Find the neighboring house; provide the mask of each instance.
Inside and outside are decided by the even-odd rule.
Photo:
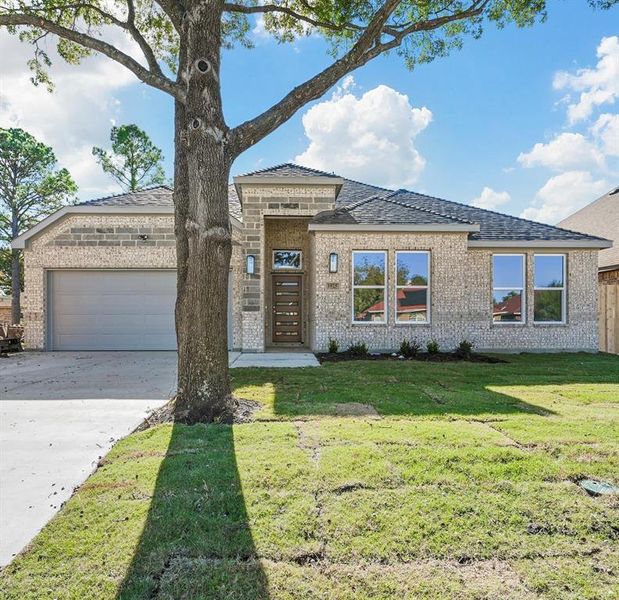
[[[403,190],[392,191],[299,166],[287,164],[235,177],[229,189],[230,220],[233,236],[228,315],[230,348],[261,352],[271,348],[304,347],[323,352],[333,337],[343,349],[353,342],[366,342],[371,350],[396,350],[403,339],[437,340],[443,349],[451,349],[466,337],[479,349],[513,351],[597,350],[598,344],[597,315],[597,250],[609,247],[607,240]],[[61,209],[15,240],[14,247],[24,248],[25,270],[24,319],[27,346],[52,350],[133,349],[175,349],[173,314],[175,291],[175,246],[171,189],[160,187],[139,192],[104,198]],[[195,336],[208,335],[208,331],[196,331]]]
[[[613,282],[619,283],[619,187],[617,187],[560,222],[557,226],[580,232],[605,238],[613,242],[613,246],[600,251],[598,255],[599,277],[600,283]]]
[[[619,353],[619,186],[602,196],[562,221],[559,225],[573,230],[606,238],[613,242],[613,246],[600,251],[598,257],[600,293],[599,329],[600,345],[601,350],[614,353]]]

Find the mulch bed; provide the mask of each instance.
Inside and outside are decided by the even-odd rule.
[[[356,355],[346,352],[338,353],[318,353],[316,355],[320,363],[335,362],[341,362],[355,360],[361,360],[378,361],[382,360],[399,361],[403,362],[408,361],[433,362],[467,362],[496,364],[509,362],[503,359],[478,353],[473,353],[466,357],[460,356],[454,353],[432,353],[422,352],[412,357],[407,358],[400,355],[395,355],[388,353],[369,353],[365,355]]]

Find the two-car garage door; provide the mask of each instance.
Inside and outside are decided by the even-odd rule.
[[[85,270],[66,271],[49,271],[48,288],[48,349],[57,350],[176,350],[174,318],[174,308],[176,293],[176,272],[171,270],[111,270],[107,271]]]

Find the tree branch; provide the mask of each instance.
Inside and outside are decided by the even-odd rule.
[[[337,25],[331,22],[321,21],[295,11],[287,6],[271,4],[253,5],[245,5],[233,3],[224,3],[224,12],[234,12],[246,14],[261,14],[278,12],[292,17],[297,20],[301,21],[313,26],[339,32],[348,29],[361,30],[361,27],[348,22],[341,25]]]
[[[359,38],[347,53],[320,73],[295,88],[277,103],[257,117],[243,123],[231,130],[229,138],[232,151],[239,154],[266,136],[291,117],[300,108],[312,100],[321,96],[343,76],[362,64],[363,56],[379,36],[386,21],[399,4],[400,0],[386,0],[374,16]]]
[[[127,0],[128,14],[126,24],[126,28],[140,47],[149,66],[150,72],[160,77],[165,78],[154,53],[152,49],[135,24],[135,7],[134,0]]]
[[[39,28],[73,42],[84,47],[102,54],[124,66],[145,83],[169,94],[180,101],[184,101],[184,92],[178,84],[161,74],[156,73],[146,68],[130,56],[108,43],[84,33],[65,27],[48,19],[39,16],[21,13],[0,14],[0,26],[29,26]]]
[[[238,155],[262,139],[293,116],[296,111],[309,102],[320,97],[344,76],[381,54],[398,47],[408,35],[422,31],[430,31],[441,27],[451,22],[480,15],[490,0],[474,0],[466,10],[436,18],[411,24],[396,32],[388,32],[393,38],[385,43],[379,40],[385,32],[385,23],[397,7],[400,0],[386,0],[374,16],[352,48],[342,57],[321,72],[295,88],[283,98],[260,115],[239,125],[231,130],[229,137],[232,151]]]

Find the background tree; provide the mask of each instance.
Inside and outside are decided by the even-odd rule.
[[[111,128],[110,139],[113,145],[111,154],[98,147],[93,147],[92,152],[104,171],[112,176],[120,185],[124,191],[130,192],[139,190],[150,186],[163,184],[165,180],[165,174],[161,164],[164,158],[161,150],[153,144],[148,135],[135,124],[130,124]]]
[[[0,294],[11,295],[12,284],[11,280],[12,276],[12,253],[10,247],[0,245]],[[20,290],[23,289],[23,269],[22,269],[20,285]]]
[[[57,209],[72,198],[77,190],[77,186],[66,169],[57,169],[57,162],[53,150],[48,146],[38,141],[30,134],[19,128],[4,129],[0,128],[0,242],[7,246],[14,239],[41,219]],[[21,310],[20,301],[22,274],[21,251],[13,249],[11,253],[11,271],[12,319],[13,323],[19,323]]]
[[[178,386],[175,418],[187,422],[228,419],[234,408],[229,386],[226,329],[227,278],[232,246],[227,193],[231,164],[240,154],[282,125],[307,103],[320,97],[344,76],[388,51],[401,56],[409,67],[428,62],[460,46],[466,36],[480,37],[484,23],[490,21],[502,27],[511,22],[522,28],[546,17],[546,0],[269,0],[263,3],[252,0],[122,0],[112,3],[101,0],[5,0],[0,9],[0,24],[33,45],[34,55],[30,62],[35,81],[51,85],[45,69],[50,60],[39,41],[49,34],[59,36],[58,53],[71,64],[96,51],[125,66],[145,83],[172,96],[175,101],[175,189],[174,194],[178,268],[177,275],[176,325],[178,345]],[[232,128],[225,122],[221,94],[221,50],[236,43],[248,45],[249,15],[263,16],[266,29],[283,43],[310,32],[321,35],[331,44],[332,64],[294,88],[264,112]],[[123,31],[142,52],[141,62],[114,45]],[[609,8],[618,0],[583,0],[595,7]]]

